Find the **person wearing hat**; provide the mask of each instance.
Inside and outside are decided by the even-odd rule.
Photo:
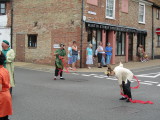
[[[133,74],[129,69],[125,68],[124,68],[122,63],[120,63],[118,67],[117,65],[114,69],[114,70],[110,67],[112,66],[108,66],[108,68],[107,72],[104,73],[108,75],[106,76],[115,76],[118,80],[119,85],[122,93],[124,94],[122,95],[127,95],[131,100],[132,98],[130,84],[131,83],[130,80],[132,80],[133,76]],[[121,96],[123,97],[119,99],[122,100],[126,100],[126,102],[130,102],[129,99],[125,98],[127,97]]]
[[[60,79],[62,80],[66,80],[62,77],[64,65],[63,60],[64,60],[64,56],[66,56],[66,52],[64,48],[65,45],[61,43],[60,46],[60,48],[55,51],[54,56],[56,56],[55,63],[55,75],[54,80],[57,80],[58,75],[60,74]]]
[[[111,47],[109,42],[108,41],[106,48],[105,47],[106,59],[106,65],[109,65],[110,63],[111,58],[112,54],[112,49],[114,48]]]
[[[4,66],[9,72],[10,78],[11,88],[10,91],[12,95],[12,87],[15,87],[14,72],[14,67],[13,62],[15,58],[15,54],[14,50],[10,48],[10,45],[8,41],[7,40],[3,40],[2,43],[2,52],[6,58],[6,59],[3,65],[4,65]]]
[[[8,70],[6,68],[5,69],[3,65],[6,59],[2,52],[0,50],[0,120],[9,120],[8,117],[8,115],[12,115],[12,100],[10,92],[10,79]]]

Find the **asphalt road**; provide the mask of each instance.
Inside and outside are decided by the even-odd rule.
[[[160,66],[156,66],[158,67],[143,69],[139,69],[133,71],[135,75],[139,78],[140,82],[140,88],[132,91],[133,99],[142,100],[146,101],[149,100],[155,103],[153,105],[147,104],[132,103],[128,103],[119,100],[120,96],[120,90],[116,78],[112,77],[107,77],[102,73],[76,73],[64,74],[65,80],[53,80],[53,73],[16,68],[15,71],[16,86],[13,90],[13,105],[14,115],[10,116],[11,120],[159,120],[160,114]],[[133,79],[132,86],[136,86],[137,84]]]

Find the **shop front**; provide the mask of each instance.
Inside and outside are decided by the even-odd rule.
[[[112,64],[114,64],[120,61],[123,62],[133,61],[133,57],[136,56],[138,47],[139,45],[140,44],[144,45],[145,48],[145,38],[147,34],[147,32],[146,30],[142,30],[131,27],[116,25],[104,23],[95,22],[91,21],[86,21],[85,25],[88,36],[87,37],[88,43],[92,43],[93,45],[93,51],[95,54],[95,51],[100,41],[103,43],[103,47],[106,47],[107,43],[109,42],[113,48],[112,53],[111,65]],[[137,39],[136,44],[135,46],[133,44],[135,39]],[[134,51],[133,47],[136,47],[137,47],[135,54]]]

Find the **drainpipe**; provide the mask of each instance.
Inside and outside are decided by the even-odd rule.
[[[83,35],[83,22],[84,8],[84,0],[82,0],[82,4],[81,13],[81,35],[80,48],[80,68],[82,68],[82,49]]]
[[[152,7],[152,59],[154,59],[154,13],[153,4]]]
[[[13,43],[13,0],[10,0],[11,6],[11,48],[14,46],[12,45]]]

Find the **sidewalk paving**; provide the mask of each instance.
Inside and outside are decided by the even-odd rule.
[[[15,67],[27,69],[36,70],[48,72],[54,72],[55,67],[50,65],[44,65],[31,63],[23,62],[14,62]],[[155,66],[160,66],[160,59],[153,59],[155,60],[151,60],[147,62],[133,62],[123,63],[124,67],[125,67],[132,70],[137,69],[150,67]],[[69,71],[72,72],[102,72],[106,71],[107,67],[100,68],[94,67],[90,68],[92,69],[84,68],[77,68],[77,70],[75,71]],[[111,65],[113,68],[119,64],[114,64],[116,65]]]

